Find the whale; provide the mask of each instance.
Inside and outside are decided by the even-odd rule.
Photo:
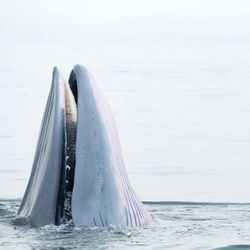
[[[86,68],[80,65],[75,65],[72,70],[68,81],[65,81],[57,66],[53,69],[52,82],[42,120],[30,177],[17,214],[19,218],[25,219],[27,223],[34,227],[39,227],[51,224],[59,225],[70,222],[75,226],[106,227],[112,226],[133,227],[146,225],[153,219],[136,194],[130,182],[126,171],[115,121],[109,105],[93,77]]]

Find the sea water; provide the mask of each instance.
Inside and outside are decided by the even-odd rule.
[[[121,228],[112,226],[104,228],[92,227],[74,227],[70,224],[66,224],[59,226],[49,225],[39,228],[31,228],[25,225],[22,220],[16,219],[15,215],[21,200],[0,200],[0,248],[3,249],[191,249],[250,249],[250,237],[249,233],[250,229],[249,223],[250,217],[250,203],[246,204],[218,203],[164,202],[150,202],[144,203],[153,216],[153,220],[150,224],[143,227],[135,228]]]
[[[167,1],[160,0],[94,1],[11,1],[3,0],[0,4],[0,143],[0,248],[6,249],[69,248],[135,248],[156,249],[160,248],[185,249],[207,249],[226,246],[248,244],[250,232],[249,208],[250,194],[250,69],[250,5],[248,1],[198,1]],[[77,63],[86,66],[95,78],[110,104],[116,119],[128,175],[138,195],[145,203],[155,219],[151,224],[142,228],[73,228],[70,224],[58,227],[51,225],[39,229],[29,228],[14,219],[29,178],[41,121],[50,85],[53,66],[58,66],[67,80],[72,67]]]

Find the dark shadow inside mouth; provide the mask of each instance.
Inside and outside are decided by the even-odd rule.
[[[77,82],[76,75],[73,70],[70,75],[69,80],[68,82],[73,95],[75,99],[75,102],[77,105],[78,101],[78,95]]]
[[[60,182],[58,197],[56,217],[55,223],[58,225],[66,222],[72,220],[72,207],[71,205],[73,188],[74,184],[75,162],[76,144],[77,122],[77,83],[76,78],[74,73],[72,72],[70,77],[69,82],[65,82],[65,135],[64,133],[65,142],[63,146],[64,154],[63,153],[64,159],[62,159],[62,166]]]

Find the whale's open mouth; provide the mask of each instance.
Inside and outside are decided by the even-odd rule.
[[[18,216],[26,218],[30,224],[37,227],[47,225],[52,223],[58,225],[65,222],[71,223],[76,226],[102,226],[116,225],[123,226],[139,226],[148,223],[152,218],[136,195],[130,183],[126,172],[115,122],[111,110],[102,93],[92,77],[84,67],[77,65],[72,70],[69,80],[65,82],[58,69],[54,68],[52,83],[43,118],[30,178],[21,204],[18,212]]]
[[[65,80],[65,125],[65,146],[64,153],[65,159],[62,160],[63,164],[60,182],[60,190],[59,188],[57,207],[56,224],[58,225],[72,219],[72,195],[74,184],[74,180],[76,157],[76,144],[77,122],[77,89],[76,78],[72,73],[69,82]]]

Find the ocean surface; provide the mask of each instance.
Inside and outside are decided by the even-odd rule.
[[[22,221],[15,218],[20,200],[0,200],[0,248],[4,249],[113,249],[217,249],[239,250],[246,249],[250,249],[249,221],[250,219],[250,204],[210,203],[170,202],[146,202],[145,204],[155,219],[148,226],[137,228],[127,228],[109,227],[105,228],[91,227],[73,227],[69,224],[60,226],[50,225],[39,228],[31,228],[24,225]]]
[[[250,2],[243,0],[235,1],[169,0],[131,0],[123,1],[107,0],[103,1],[91,0],[58,1],[2,0],[0,4],[0,189],[0,249],[94,249],[128,248],[141,249],[250,249],[250,50]],[[70,225],[56,227],[52,225],[36,229],[22,225],[22,221],[14,220],[29,178],[41,121],[50,87],[53,67],[57,65],[67,79],[74,64],[81,64],[87,67],[106,96],[116,119],[128,175],[136,192],[154,217],[154,221],[143,228],[74,228]]]

